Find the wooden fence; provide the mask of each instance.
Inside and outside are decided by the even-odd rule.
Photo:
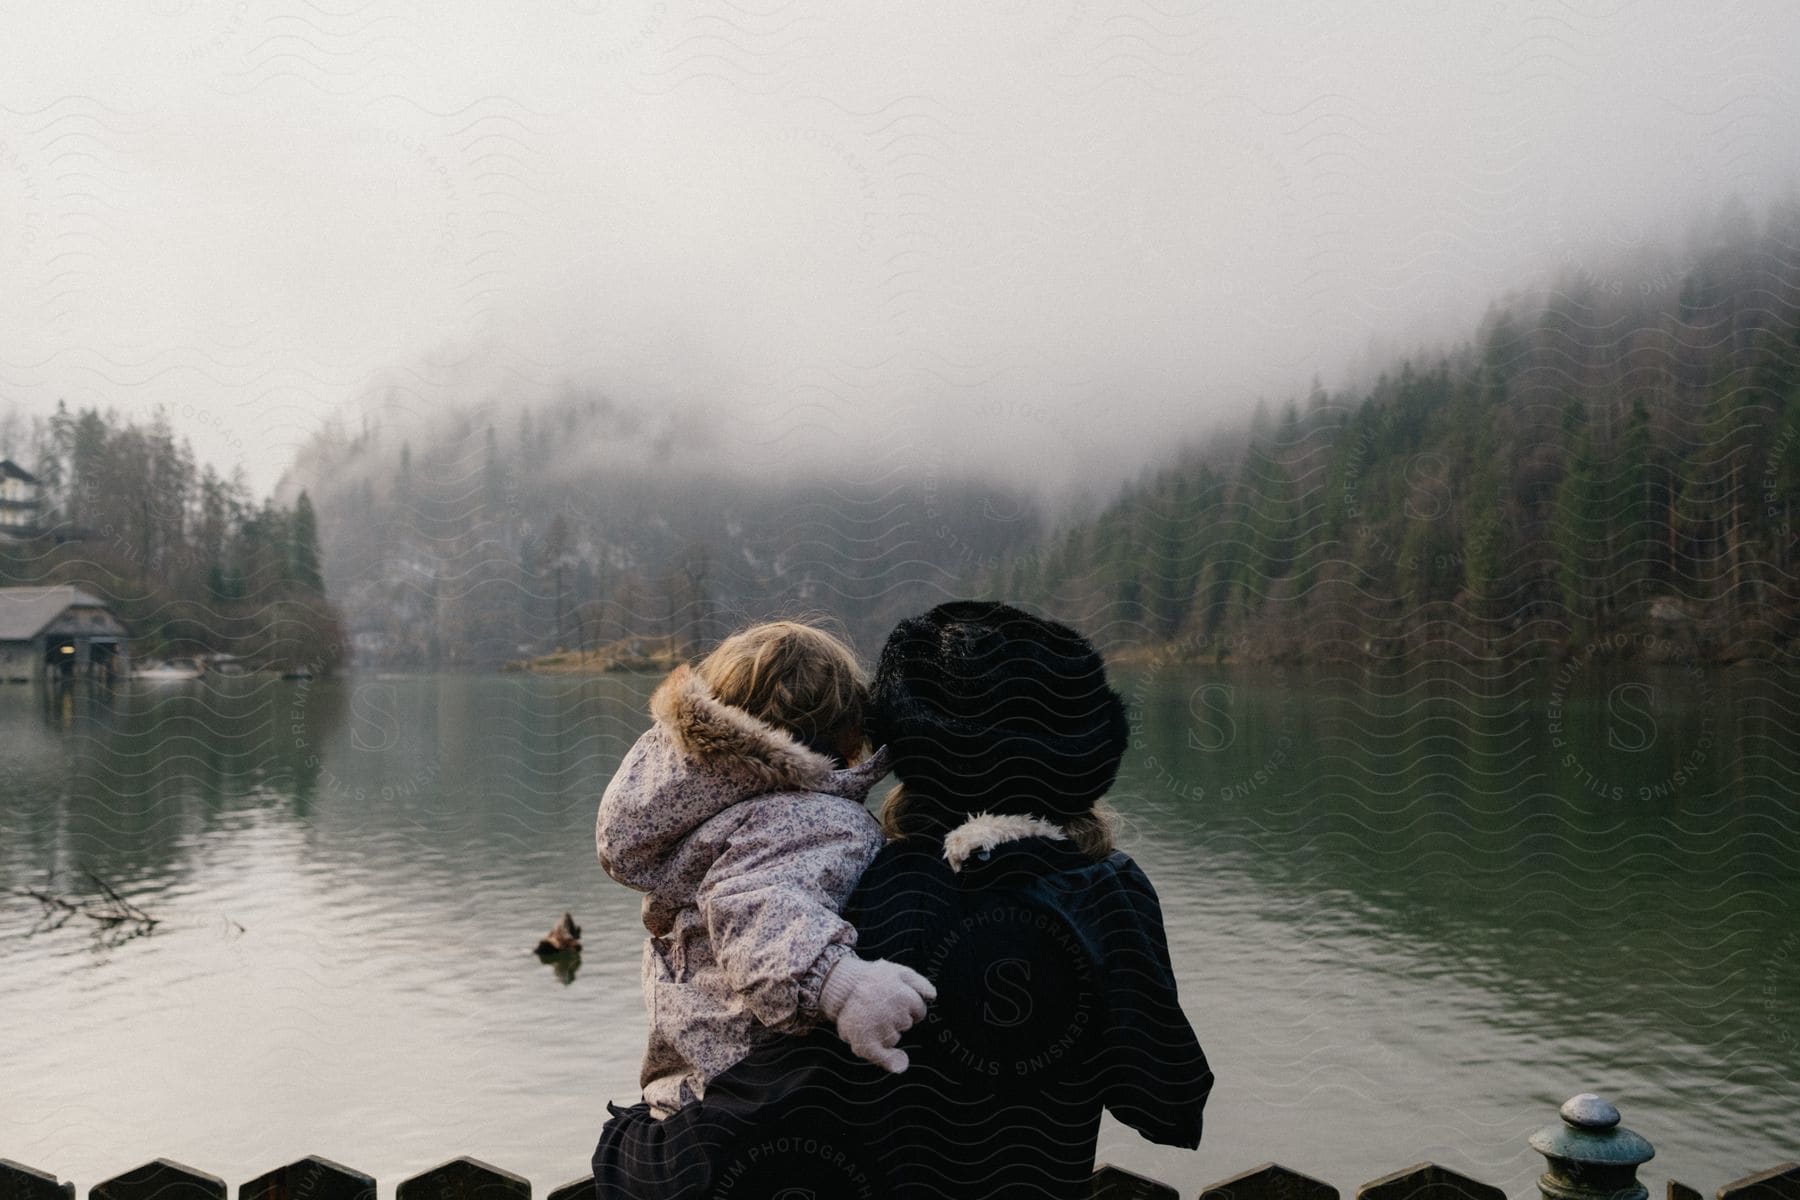
[[[1562,1106],[1562,1126],[1547,1126],[1531,1137],[1531,1146],[1547,1156],[1548,1168],[1538,1183],[1545,1200],[1647,1200],[1647,1190],[1635,1180],[1636,1168],[1653,1154],[1647,1141],[1617,1124],[1617,1111],[1586,1093]],[[309,1156],[238,1185],[237,1200],[375,1200],[375,1178],[321,1157]],[[465,1156],[447,1162],[397,1184],[397,1200],[531,1200],[532,1186],[526,1178]],[[88,1187],[88,1200],[227,1200],[228,1187],[222,1179],[166,1159],[158,1159]],[[1354,1200],[1506,1200],[1503,1190],[1426,1161],[1360,1185]],[[1340,1200],[1337,1187],[1275,1163],[1267,1163],[1202,1188],[1198,1200]],[[1789,1162],[1719,1187],[1715,1200],[1800,1200],[1800,1163]],[[75,1200],[75,1184],[0,1157],[0,1200]],[[1093,1175],[1092,1200],[1181,1200],[1176,1188],[1114,1166],[1104,1166]],[[551,1189],[543,1200],[598,1200],[591,1175]],[[1700,1191],[1671,1179],[1666,1200],[1703,1200]]]

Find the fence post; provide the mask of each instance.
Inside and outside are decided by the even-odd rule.
[[[227,1190],[223,1180],[208,1173],[199,1171],[172,1160],[159,1158],[107,1180],[94,1184],[89,1190],[89,1200],[226,1200]]]
[[[1108,1164],[1102,1164],[1091,1177],[1090,1200],[1180,1200],[1179,1192],[1175,1189],[1145,1176]]]
[[[240,1185],[237,1200],[375,1200],[376,1182],[373,1177],[319,1156],[310,1156],[268,1172]]]
[[[1423,1162],[1364,1184],[1355,1192],[1355,1200],[1507,1200],[1504,1191],[1433,1163]]]
[[[395,1200],[531,1200],[531,1185],[527,1179],[465,1155],[398,1183]]]
[[[1537,1182],[1544,1200],[1648,1200],[1648,1191],[1636,1178],[1636,1168],[1654,1156],[1653,1146],[1639,1134],[1619,1125],[1620,1114],[1614,1106],[1596,1094],[1582,1093],[1565,1102],[1560,1109],[1561,1122],[1540,1129],[1529,1138],[1530,1146],[1547,1157],[1549,1167]]]
[[[1744,1177],[1722,1186],[1717,1193],[1717,1200],[1800,1200],[1800,1163],[1788,1162],[1773,1168]]]
[[[72,1182],[59,1183],[55,1177],[5,1158],[0,1158],[0,1200],[74,1200],[75,1188]]]
[[[1207,1186],[1201,1191],[1200,1200],[1338,1200],[1339,1194],[1337,1187],[1272,1162],[1270,1162]]]

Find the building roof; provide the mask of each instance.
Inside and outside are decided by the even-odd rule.
[[[26,483],[35,484],[39,482],[36,477],[10,459],[2,459],[0,463],[0,479],[9,478],[17,479]]]
[[[26,641],[35,637],[71,606],[108,607],[104,602],[74,585],[59,585],[0,588],[0,641]]]

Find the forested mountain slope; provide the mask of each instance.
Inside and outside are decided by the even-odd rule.
[[[1800,617],[1793,517],[1800,506],[1800,209],[1790,205],[1760,220],[1731,204],[1679,267],[1644,265],[1618,273],[1572,272],[1544,292],[1494,305],[1471,342],[1439,357],[1402,363],[1357,393],[1313,395],[1257,422],[1236,446],[1204,445],[1132,485],[1093,519],[1066,528],[982,578],[981,586],[1084,624],[1113,647],[1270,662],[1594,652],[1647,660],[1724,661],[1786,653]]]

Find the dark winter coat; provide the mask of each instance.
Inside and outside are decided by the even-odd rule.
[[[1123,852],[1095,861],[1061,839],[1055,827],[1025,816],[981,816],[939,841],[917,837],[884,847],[863,877],[844,914],[857,923],[861,955],[895,959],[933,978],[940,999],[900,1043],[912,1060],[906,1073],[892,1077],[860,1061],[824,1032],[764,1045],[712,1082],[705,1100],[657,1123],[639,1106],[614,1112],[594,1156],[601,1197],[772,1196],[787,1187],[809,1187],[821,1195],[989,1200],[1087,1195],[1103,1108],[1156,1143],[1196,1147],[1213,1075],[1178,1001],[1159,904],[1146,876]]]

